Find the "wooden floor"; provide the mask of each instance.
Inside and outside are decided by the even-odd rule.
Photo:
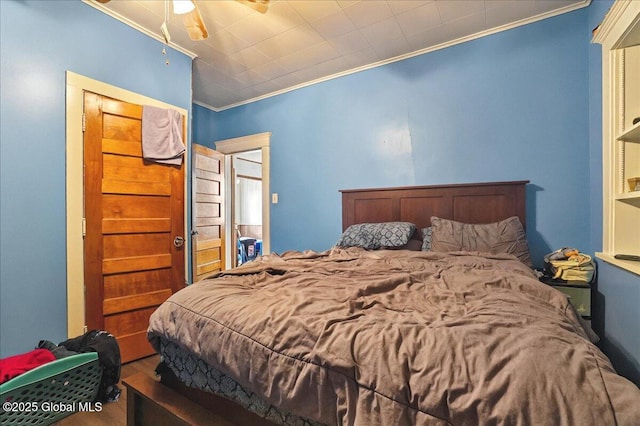
[[[122,392],[118,401],[113,403],[106,403],[102,405],[102,411],[98,412],[79,412],[63,419],[55,424],[59,426],[85,426],[89,425],[94,426],[126,426],[126,404],[127,398],[125,386],[120,383],[119,386]],[[121,380],[137,373],[142,372],[152,377],[156,377],[154,371],[159,362],[159,354],[123,365],[121,369]]]

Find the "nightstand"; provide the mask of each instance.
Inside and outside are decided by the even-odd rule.
[[[540,281],[555,288],[568,296],[570,301],[578,313],[585,320],[591,325],[592,305],[592,288],[590,283],[583,281],[570,281],[556,280],[545,276],[540,277]]]

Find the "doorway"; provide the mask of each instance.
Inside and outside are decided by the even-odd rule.
[[[231,216],[234,239],[232,247],[237,247],[237,255],[232,259],[233,267],[249,262],[262,254],[262,161],[261,149],[233,154],[231,156],[233,182],[232,197],[233,203]]]
[[[84,333],[87,328],[85,306],[85,290],[84,241],[83,231],[84,225],[84,185],[83,118],[84,96],[85,92],[91,92],[133,103],[176,109],[185,117],[184,122],[188,122],[188,111],[184,109],[95,80],[67,71],[66,78],[66,148],[67,250],[67,332],[68,337],[74,337]],[[190,257],[189,248],[185,246],[183,256],[185,260]],[[186,274],[180,278],[182,282],[186,282]],[[185,161],[189,162],[187,149]],[[184,229],[188,225],[184,221]]]
[[[260,229],[262,243],[260,247],[262,254],[270,254],[270,142],[271,132],[257,134],[214,142],[217,151],[225,155],[226,194],[231,194],[226,206],[225,216],[229,218],[235,218],[235,198],[234,193],[236,185],[236,179],[233,175],[233,155],[252,161],[260,166],[260,182],[259,189],[260,193],[261,213]],[[233,242],[226,245],[226,267],[230,268],[237,265],[237,242],[238,235],[233,224],[234,220],[227,220],[225,234],[232,236]],[[256,194],[256,184],[247,183],[248,179],[240,179],[244,186],[253,186],[252,193]],[[257,231],[246,227],[238,230],[249,234]],[[251,211],[258,211],[254,203]]]

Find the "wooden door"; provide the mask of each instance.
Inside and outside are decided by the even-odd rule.
[[[117,337],[123,363],[149,355],[154,352],[146,337],[149,317],[156,307],[185,284],[184,246],[173,244],[176,237],[184,237],[184,165],[172,166],[144,161],[142,157],[141,134],[142,106],[121,101],[86,92],[84,100],[85,126],[84,138],[85,196],[85,300],[87,329],[105,329]]]
[[[193,143],[193,177],[192,181],[193,187],[193,236],[192,241],[193,249],[193,268],[194,282],[199,280],[215,272],[225,269],[224,174],[224,155],[212,149]]]

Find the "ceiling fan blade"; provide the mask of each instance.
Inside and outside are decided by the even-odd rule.
[[[111,0],[96,0],[97,2],[105,4],[103,3],[107,3]]]
[[[208,32],[204,23],[198,7],[197,2],[194,1],[195,8],[190,12],[184,15],[183,20],[188,33],[191,40],[198,41],[203,40],[208,38]]]
[[[236,0],[238,1],[243,4],[244,4],[260,13],[264,14],[267,13],[269,7],[270,1],[271,0]]]

